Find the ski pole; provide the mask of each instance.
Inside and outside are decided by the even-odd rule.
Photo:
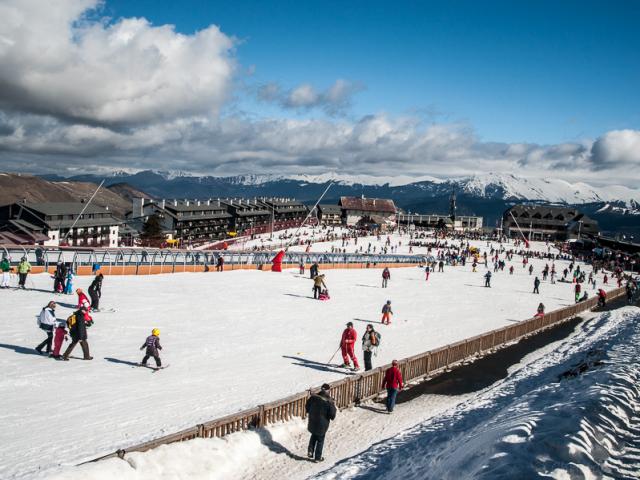
[[[333,359],[338,352],[341,348],[341,346],[338,347],[338,348],[331,357],[327,363],[328,364],[330,364]]]

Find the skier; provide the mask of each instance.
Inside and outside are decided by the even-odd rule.
[[[385,267],[382,273],[382,288],[387,288],[387,285],[388,281],[390,278],[391,277],[389,269],[386,267]]]
[[[603,289],[599,289],[598,292],[598,306],[600,307],[604,307],[606,304],[606,298],[607,294],[606,293]]]
[[[19,288],[25,289],[25,285],[28,274],[31,270],[31,265],[28,261],[26,257],[22,257],[20,262],[18,266],[19,282]]]
[[[50,355],[53,337],[53,327],[56,320],[55,311],[56,304],[54,301],[50,301],[47,306],[43,308],[37,318],[37,324],[39,328],[46,332],[47,338],[34,349],[40,354],[42,353],[42,349],[46,346],[46,353]]]
[[[72,268],[69,268],[66,275],[66,282],[64,285],[64,294],[68,294],[68,295],[72,294],[73,288],[73,280],[74,276]]]
[[[87,311],[85,307],[81,307],[67,319],[67,324],[73,342],[67,348],[63,356],[63,360],[68,361],[71,353],[77,344],[80,343],[83,353],[83,360],[91,360],[94,358],[90,356],[89,347],[87,340],[88,338],[87,333],[87,323],[85,322],[85,318]]]
[[[327,287],[324,281],[325,276],[326,275],[322,274],[321,275],[317,275],[313,278],[314,282],[313,291],[314,299],[319,299],[319,296],[322,292],[322,288],[323,286],[326,290],[328,288]]]
[[[402,374],[398,366],[398,361],[394,359],[390,368],[386,370],[384,379],[382,384],[382,388],[386,387],[387,393],[386,407],[389,414],[393,412],[395,405],[397,394],[399,390],[402,390],[403,386],[403,381]]]
[[[539,294],[539,289],[540,281],[538,277],[536,276],[534,280],[534,286],[533,293],[535,294]]]
[[[372,369],[372,354],[374,350],[378,347],[380,342],[381,336],[376,330],[375,332],[373,325],[368,324],[365,332],[362,338],[362,345],[364,360],[365,367],[365,371],[368,371]]]
[[[305,409],[308,415],[308,430],[311,434],[307,455],[309,459],[313,458],[315,462],[320,462],[324,460],[322,456],[324,442],[326,433],[329,427],[330,421],[335,419],[337,410],[333,401],[329,395],[330,387],[328,384],[323,384],[319,392],[312,394],[306,402]]]
[[[99,304],[101,296],[101,290],[103,278],[103,274],[99,273],[94,279],[89,287],[88,291],[91,298],[91,309],[95,311],[99,311]]]
[[[492,274],[489,270],[485,273],[484,278],[485,276],[485,285],[483,286],[491,288],[489,287],[491,287],[490,281],[491,283],[491,278]]]
[[[53,354],[53,358],[60,361],[63,357],[59,354],[64,341],[66,338],[67,331],[66,328],[67,324],[66,320],[62,319],[56,318],[54,329]]]
[[[390,323],[391,315],[393,315],[393,312],[391,306],[391,301],[387,300],[386,304],[383,305],[381,313],[382,313],[382,318],[381,323],[387,325],[391,324]]]
[[[0,283],[0,288],[9,288],[10,282],[10,275],[11,267],[9,262],[6,256],[3,256],[2,261],[0,261],[0,270],[2,273],[2,279]]]
[[[343,332],[340,344],[343,360],[342,368],[350,368],[350,359],[352,359],[354,364],[353,371],[359,371],[359,365],[354,352],[354,347],[357,337],[357,333],[353,326],[353,322],[349,322],[346,324],[347,328]]]
[[[146,346],[146,351],[141,363],[141,366],[147,366],[147,362],[150,357],[153,357],[158,368],[162,366],[158,351],[163,349],[162,348],[159,341],[160,330],[158,328],[154,328],[151,333],[140,348],[142,351]]]

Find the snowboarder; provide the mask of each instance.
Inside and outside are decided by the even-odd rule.
[[[540,281],[538,277],[536,276],[534,280],[534,285],[533,292],[534,294],[538,294],[540,293],[539,290]]]
[[[353,326],[353,322],[349,322],[346,324],[347,328],[343,332],[340,344],[343,360],[342,368],[350,368],[350,359],[353,360],[353,371],[359,371],[359,365],[354,352],[354,347],[357,337],[357,333]]]
[[[364,360],[365,367],[365,371],[368,371],[372,369],[372,355],[374,351],[378,347],[380,343],[381,336],[374,328],[372,324],[368,324],[365,332],[362,338],[362,345]]]
[[[314,299],[319,299],[319,296],[322,292],[322,288],[323,286],[326,290],[328,288],[327,287],[324,281],[325,276],[326,275],[322,274],[321,275],[317,275],[313,278],[314,282],[313,291]]]
[[[485,287],[491,287],[491,278],[492,274],[491,271],[487,271],[484,276],[485,278]]]
[[[25,289],[25,285],[26,281],[28,275],[31,270],[31,265],[28,261],[26,257],[22,257],[20,262],[18,266],[19,282],[19,288]]]
[[[394,359],[390,368],[386,370],[384,379],[382,384],[382,388],[386,388],[387,392],[386,408],[389,414],[393,412],[398,391],[403,389],[403,381],[402,374],[398,366],[398,361]]]
[[[91,309],[95,311],[99,311],[99,304],[101,296],[101,290],[103,279],[103,274],[99,273],[94,279],[88,289],[89,294],[91,298]]]
[[[320,462],[324,460],[322,456],[324,442],[326,433],[329,427],[330,421],[335,419],[337,410],[333,401],[329,394],[330,388],[329,384],[323,384],[319,392],[312,394],[306,402],[305,409],[308,415],[308,430],[311,434],[307,455],[309,459],[314,459],[315,462]]]
[[[50,301],[47,306],[43,308],[37,318],[37,323],[39,328],[46,332],[47,338],[34,349],[40,354],[42,353],[42,349],[46,346],[45,352],[50,355],[53,338],[53,327],[56,321],[55,310],[56,304],[54,301]]]
[[[387,325],[391,324],[390,323],[391,315],[393,315],[393,312],[391,306],[391,301],[387,300],[386,304],[384,304],[381,311],[382,315],[381,323]]]
[[[153,357],[158,368],[162,366],[158,351],[163,349],[162,348],[159,341],[160,330],[158,328],[154,328],[151,333],[140,348],[142,351],[146,346],[146,351],[141,363],[141,366],[147,366],[147,362],[150,357]]]
[[[2,261],[0,261],[0,270],[2,273],[2,279],[0,283],[0,288],[9,288],[10,282],[10,274],[11,268],[10,263],[6,256],[3,256]]]
[[[83,360],[91,360],[94,358],[90,356],[89,347],[87,340],[88,339],[87,332],[87,325],[85,321],[85,318],[87,311],[85,307],[81,307],[67,319],[67,325],[73,342],[67,348],[63,356],[63,360],[68,361],[71,353],[77,344],[80,343],[83,353]]]
[[[388,281],[390,278],[391,277],[389,269],[386,267],[385,267],[382,273],[382,288],[387,288]]]

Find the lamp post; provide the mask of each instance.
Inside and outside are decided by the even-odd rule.
[[[579,221],[578,222],[579,226],[578,233],[578,238],[576,239],[580,240],[581,236],[581,228],[583,221],[581,220]]]

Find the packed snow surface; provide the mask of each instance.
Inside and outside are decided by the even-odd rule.
[[[445,273],[433,273],[427,283],[419,267],[393,269],[389,289],[380,289],[381,271],[376,269],[325,271],[332,300],[322,302],[311,299],[311,281],[293,269],[280,273],[249,271],[173,274],[151,276],[105,277],[101,307],[116,311],[95,313],[95,325],[88,330],[93,361],[58,362],[36,354],[33,348],[45,337],[36,326],[35,315],[52,298],[58,302],[58,317],[67,318],[76,302],[75,296],[52,295],[52,280],[47,274],[30,276],[28,291],[0,291],[0,305],[7,321],[0,335],[0,395],[2,399],[0,439],[0,478],[29,477],[62,464],[70,465],[309,388],[345,376],[345,371],[325,365],[337,347],[346,321],[353,321],[360,336],[367,323],[374,323],[384,336],[374,365],[380,365],[531,317],[542,300],[549,310],[572,304],[573,290],[571,283],[541,284],[541,295],[531,294],[533,279],[514,257],[516,272],[512,277],[506,271],[494,274],[491,289],[483,288],[483,269],[471,273],[471,265],[445,268]],[[162,358],[171,367],[158,372],[134,366],[143,357],[139,348],[155,326],[161,330]],[[390,298],[395,314],[390,326],[379,325],[380,307]],[[91,277],[77,277],[74,286],[87,288]],[[533,259],[536,274],[546,262]],[[561,272],[567,262],[556,262],[556,269]],[[355,351],[362,362],[360,345]],[[80,357],[79,345],[73,356]]]

